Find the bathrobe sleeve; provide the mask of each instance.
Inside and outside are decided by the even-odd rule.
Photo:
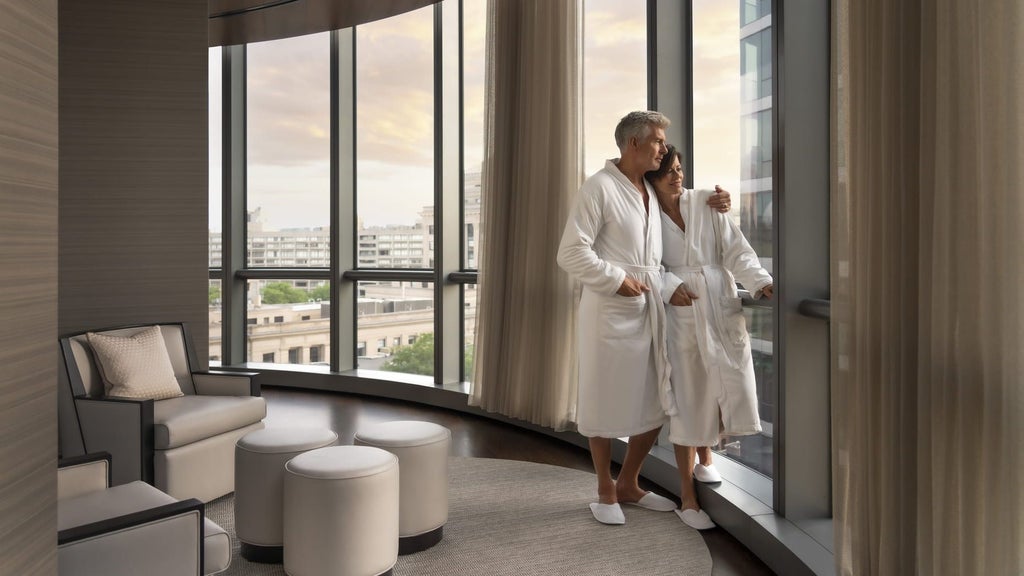
[[[627,276],[625,270],[602,259],[594,249],[594,244],[603,227],[604,221],[604,191],[600,185],[588,180],[580,190],[577,203],[566,224],[558,251],[557,259],[558,265],[594,292],[609,295],[615,294]]]
[[[671,272],[669,272],[662,264],[662,288],[661,293],[662,299],[665,304],[669,304],[672,297],[676,290],[683,282],[680,278]]]
[[[761,266],[759,258],[747,241],[739,227],[734,221],[725,214],[716,213],[722,234],[723,256],[723,266],[730,271],[738,282],[756,298],[760,297],[762,288],[774,283],[771,275]]]

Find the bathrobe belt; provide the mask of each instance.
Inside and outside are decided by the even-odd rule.
[[[693,304],[695,320],[695,326],[698,348],[706,368],[710,372],[713,367],[723,364],[737,370],[742,364],[742,349],[737,349],[727,337],[725,318],[720,296],[716,295],[718,291],[715,287],[721,285],[723,281],[722,277],[727,271],[720,265],[706,265],[704,266],[688,266],[672,267],[667,270],[681,279],[683,274],[694,273],[704,276],[707,291],[704,305]]]
[[[615,262],[610,263],[621,268],[628,273],[654,279],[657,285],[651,286],[651,282],[646,282],[650,289],[643,294],[647,305],[648,316],[652,330],[656,373],[658,380],[659,399],[662,407],[667,415],[674,415],[678,413],[671,384],[671,369],[666,344],[666,313],[660,295],[661,274],[662,268],[658,266],[645,266]]]

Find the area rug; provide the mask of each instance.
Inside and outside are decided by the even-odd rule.
[[[627,522],[622,526],[603,526],[594,520],[588,508],[596,489],[596,478],[590,473],[551,465],[508,460],[454,457],[450,459],[450,511],[442,542],[430,549],[398,558],[393,575],[468,576],[492,575],[505,576],[544,575],[587,576],[635,575],[710,576],[712,559],[700,534],[682,523],[674,513],[654,512],[631,506],[623,506]],[[207,504],[206,513],[232,536],[232,564],[223,576],[284,576],[283,566],[251,563],[239,556],[239,544],[234,534],[233,494]]]

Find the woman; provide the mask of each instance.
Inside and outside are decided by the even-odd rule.
[[[761,432],[750,343],[736,286],[736,279],[756,297],[772,297],[773,282],[737,226],[728,216],[705,208],[708,197],[721,191],[684,190],[680,152],[669,145],[659,169],[644,174],[655,190],[662,211],[663,263],[666,271],[662,287],[662,295],[667,311],[667,334],[672,386],[678,413],[670,418],[670,432],[681,477],[681,508],[675,511],[685,524],[697,529],[708,529],[716,526],[698,504],[693,480],[696,447],[701,447],[702,472],[712,474],[701,479],[714,481],[717,474],[711,466],[709,447],[718,443],[720,434],[747,435]]]

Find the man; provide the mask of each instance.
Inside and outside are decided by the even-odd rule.
[[[606,524],[622,524],[626,521],[619,504],[632,504],[649,509],[669,512],[676,508],[672,501],[639,488],[640,465],[651,448],[668,416],[676,413],[665,342],[665,312],[660,298],[662,242],[660,209],[644,173],[658,169],[667,150],[665,130],[671,122],[659,112],[641,111],[628,113],[614,130],[620,156],[584,182],[563,234],[557,259],[560,266],[584,284],[579,307],[579,387],[577,417],[578,431],[588,438],[598,482],[598,502],[589,505],[596,520]],[[630,436],[627,453],[617,482],[611,475],[611,438]],[[718,195],[707,202],[714,208],[729,203],[728,195]]]

